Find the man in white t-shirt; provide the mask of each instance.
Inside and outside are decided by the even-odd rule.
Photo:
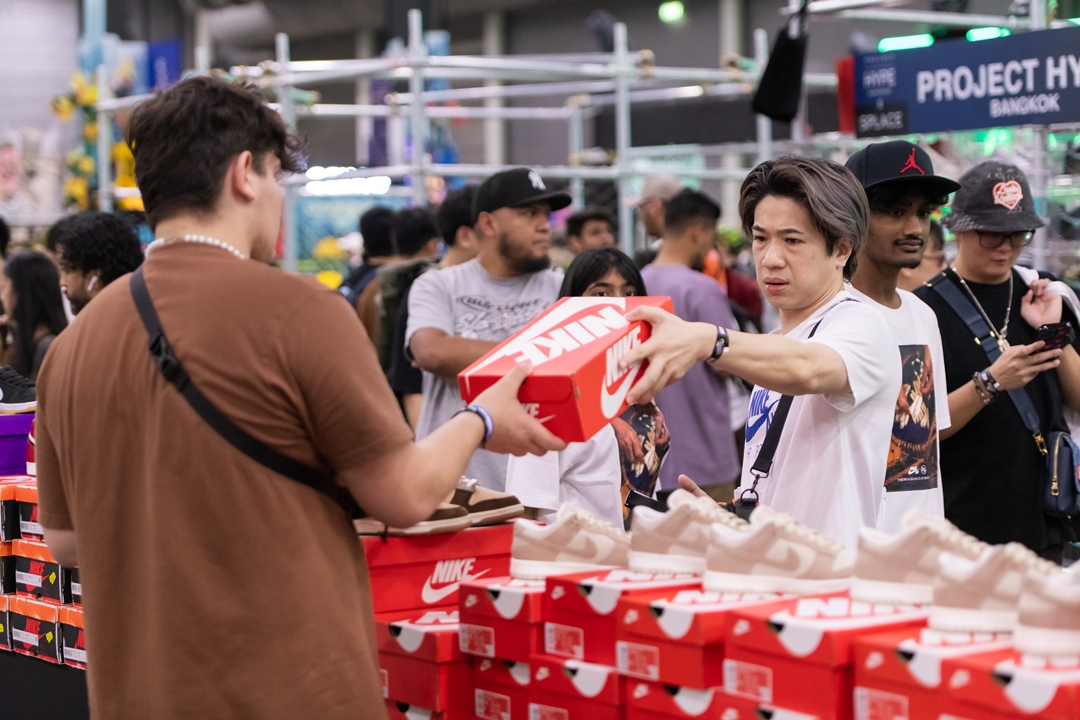
[[[930,157],[923,149],[905,140],[872,144],[852,155],[846,164],[865,189],[870,209],[868,242],[860,252],[857,269],[851,280],[850,292],[880,312],[894,334],[901,355],[902,383],[896,405],[886,473],[884,479],[886,493],[881,529],[894,535],[903,531],[902,518],[913,507],[935,517],[944,517],[939,455],[939,432],[950,427],[950,420],[943,350],[936,315],[927,305],[911,293],[896,288],[900,269],[919,267],[929,239],[931,214],[947,202],[949,194],[961,187],[956,181],[935,175]]]
[[[866,240],[869,211],[864,192],[855,177],[845,167],[823,159],[790,156],[759,164],[744,181],[739,206],[744,232],[751,236],[758,282],[767,300],[778,310],[782,328],[768,336],[742,333],[703,323],[688,323],[661,311],[637,309],[627,317],[652,322],[651,338],[623,358],[626,365],[648,358],[650,365],[630,394],[630,402],[646,401],[700,360],[712,360],[719,368],[755,383],[748,417],[741,486],[744,490],[755,485],[753,469],[783,394],[794,396],[769,472],[755,481],[761,502],[854,549],[861,526],[877,527],[883,504],[885,474],[896,400],[900,386],[900,356],[891,332],[879,313],[847,292],[843,281],[855,271],[856,255]]]

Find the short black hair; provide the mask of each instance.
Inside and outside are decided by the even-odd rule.
[[[220,197],[228,165],[243,151],[252,152],[254,169],[262,175],[266,153],[273,153],[279,160],[284,173],[302,170],[301,141],[288,131],[280,115],[269,107],[256,87],[209,77],[194,77],[182,81],[135,107],[127,127],[127,140],[134,154],[136,178],[151,228],[163,220],[182,212],[208,213],[214,209]]]
[[[937,193],[927,188],[916,180],[907,182],[891,182],[878,184],[865,189],[866,196],[871,212],[878,213],[886,213],[906,207],[913,199],[920,205],[929,205],[935,208],[941,207],[948,204],[949,195]]]
[[[72,217],[71,223],[65,230],[60,247],[60,265],[65,271],[100,272],[102,287],[139,267],[144,259],[143,246],[134,227],[125,219],[109,213],[84,212]]]
[[[390,257],[397,254],[394,242],[392,223],[394,211],[385,207],[374,207],[363,214],[359,221],[359,228],[363,241],[363,259]]]
[[[64,240],[65,236],[77,221],[78,214],[63,217],[52,225],[47,232],[46,237],[46,248],[55,255],[59,252]]]
[[[580,236],[587,222],[594,221],[603,221],[607,223],[610,229],[614,229],[615,225],[615,221],[611,213],[606,209],[599,207],[588,207],[581,211],[573,214],[566,220],[566,232],[567,236]]]
[[[647,295],[643,279],[633,260],[619,249],[612,247],[604,247],[585,250],[576,256],[567,269],[560,291],[559,297],[578,297],[583,295],[590,285],[603,279],[611,270],[615,270],[629,283],[634,286],[636,293],[640,296]]]
[[[439,232],[434,219],[428,209],[420,207],[413,207],[404,209],[396,213],[392,220],[392,226],[397,253],[404,257],[413,256],[432,240],[439,237]]]
[[[0,258],[7,259],[8,248],[10,241],[10,230],[8,225],[4,219],[0,216]]]
[[[930,249],[935,253],[944,251],[944,233],[941,224],[935,220],[931,220],[929,236],[928,240]]]
[[[437,211],[437,220],[440,233],[443,240],[448,247],[455,245],[457,232],[462,227],[473,228],[475,220],[472,211],[472,207],[476,192],[476,186],[470,185],[448,192]]]
[[[721,215],[721,206],[707,195],[701,192],[690,189],[685,189],[664,203],[664,214],[665,232],[681,233],[691,225],[699,223],[715,226]]]

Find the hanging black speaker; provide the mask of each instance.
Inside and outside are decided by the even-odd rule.
[[[796,117],[801,97],[807,40],[806,8],[808,0],[804,0],[798,14],[799,34],[793,39],[790,34],[790,23],[786,21],[778,33],[767,65],[761,77],[752,102],[752,110],[777,121],[790,122]]]

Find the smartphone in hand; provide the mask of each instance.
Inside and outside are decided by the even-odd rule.
[[[1038,339],[1043,341],[1046,345],[1044,349],[1060,349],[1073,342],[1075,338],[1075,332],[1070,322],[1066,321],[1052,324],[1044,324],[1037,329]]]

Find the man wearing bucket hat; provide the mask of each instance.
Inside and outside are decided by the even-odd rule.
[[[962,175],[951,209],[942,223],[955,234],[959,252],[954,264],[915,292],[937,315],[945,356],[951,427],[942,433],[941,462],[946,516],[965,531],[989,543],[1020,542],[1048,558],[1060,561],[1073,535],[1068,520],[1044,512],[1045,449],[1038,439],[1068,428],[1063,416],[1064,407],[1080,409],[1080,361],[1074,334],[1060,350],[1051,348],[1039,338],[1039,328],[1047,325],[1064,337],[1069,331],[1058,324],[1065,320],[1076,328],[1078,309],[1075,294],[1047,274],[1014,265],[1021,252],[1044,222],[1036,213],[1028,179],[1016,166],[988,160]],[[1039,433],[1030,432],[1012,391],[1022,389],[1038,417]]]

